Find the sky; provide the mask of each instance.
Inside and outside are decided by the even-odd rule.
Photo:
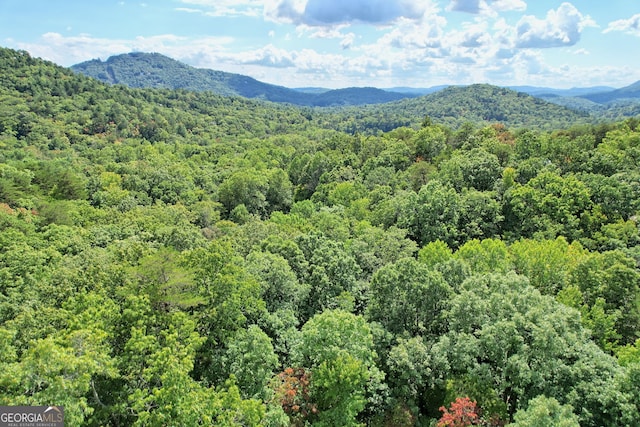
[[[640,0],[574,0],[565,2],[545,0],[148,0],[144,1],[92,0],[0,0],[0,46],[28,51],[32,55],[66,66],[97,58],[104,60],[113,55],[132,52],[158,52],[192,66],[248,75],[262,81],[289,87],[314,87],[337,88],[356,86],[425,88],[438,85],[488,83],[503,86],[531,85],[558,88],[602,86],[622,87],[640,80]]]

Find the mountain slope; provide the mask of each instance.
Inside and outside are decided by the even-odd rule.
[[[457,127],[466,122],[479,123],[502,123],[509,127],[525,128],[553,129],[594,120],[589,114],[551,103],[524,93],[486,84],[477,84],[464,87],[451,87],[432,94],[417,98],[403,100],[385,104],[351,108],[335,112],[337,121],[343,124],[342,129],[350,131],[373,131],[378,130],[387,131],[399,126],[412,126],[419,125],[427,115],[435,122]]]
[[[98,59],[76,64],[70,68],[76,72],[90,76],[111,84],[121,84],[136,88],[158,88],[181,89],[196,91],[211,91],[217,94],[228,96],[238,96],[306,106],[355,105],[382,103],[415,96],[415,94],[390,92],[373,88],[353,88],[329,91],[321,93],[310,93],[264,83],[247,76],[219,71],[195,68],[157,53],[130,53],[110,57],[104,62]]]
[[[627,99],[640,98],[640,80],[630,85],[619,89],[603,92],[592,94],[582,95],[581,97],[589,100],[595,102],[602,104],[622,99]]]
[[[614,87],[605,86],[583,87],[576,87],[568,89],[558,89],[545,87],[527,86],[508,86],[508,88],[519,92],[523,92],[533,96],[544,98],[551,97],[575,97],[588,95],[615,90]]]

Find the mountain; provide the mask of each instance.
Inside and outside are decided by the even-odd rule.
[[[489,124],[498,122],[512,128],[526,128],[553,129],[580,123],[590,122],[595,119],[589,114],[551,103],[524,93],[509,89],[486,84],[476,84],[462,87],[452,86],[437,92],[417,98],[402,100],[385,104],[364,106],[356,108],[350,107],[341,111],[336,111],[334,120],[339,129],[352,132],[365,132],[386,131],[402,126],[415,126],[420,124],[427,116],[437,123],[441,123],[455,128],[466,122],[478,124]]]
[[[87,75],[111,84],[121,84],[135,88],[158,88],[181,89],[196,91],[208,91],[227,96],[237,96],[305,106],[334,106],[384,103],[418,95],[407,93],[396,93],[374,88],[353,88],[321,91],[317,90],[311,91],[297,90],[261,82],[253,78],[243,75],[213,70],[195,68],[160,54],[138,52],[113,56],[104,61],[96,59],[77,64],[71,67],[73,71]]]
[[[575,97],[605,92],[614,90],[615,88],[607,86],[581,87],[576,87],[568,89],[560,89],[544,87],[528,86],[508,86],[508,88],[519,92],[523,92],[533,96],[544,98],[563,97]]]
[[[640,80],[630,85],[619,89],[591,94],[583,95],[581,97],[589,100],[595,102],[602,104],[607,103],[618,100],[627,99],[640,99]]]

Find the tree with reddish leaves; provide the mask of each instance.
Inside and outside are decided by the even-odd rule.
[[[312,414],[317,412],[316,405],[310,401],[310,373],[303,368],[292,368],[288,367],[274,378],[272,383],[275,393],[275,397],[282,406],[283,410],[290,418],[292,426],[301,426],[305,424],[305,420]]]
[[[480,425],[484,424],[478,413],[477,403],[471,400],[467,397],[462,398],[458,397],[455,401],[451,403],[449,409],[448,409],[443,406],[438,409],[444,413],[437,423],[437,427],[465,427],[475,425]]]

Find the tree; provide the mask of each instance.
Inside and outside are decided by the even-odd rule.
[[[399,338],[397,343],[390,350],[385,359],[386,363],[387,380],[390,390],[390,394],[396,404],[406,408],[416,419],[421,415],[433,417],[437,415],[431,412],[432,406],[437,405],[443,394],[438,392],[443,388],[444,382],[441,371],[436,368],[438,362],[434,361],[430,349],[432,343],[428,343],[420,336],[407,339]]]
[[[426,265],[431,268],[440,263],[442,263],[452,259],[453,255],[452,251],[445,242],[438,240],[428,243],[421,248],[418,253],[418,261]]]
[[[239,205],[244,205],[251,214],[261,215],[265,215],[267,210],[267,193],[269,189],[269,183],[265,173],[252,168],[232,173],[220,186],[218,190],[218,199],[229,213]],[[274,191],[272,198],[274,202],[281,204],[285,199],[279,200],[280,196],[287,198],[284,194],[277,192],[274,187]]]
[[[317,405],[311,400],[310,379],[310,374],[305,368],[298,368],[296,369],[288,367],[271,380],[271,386],[274,391],[273,402],[281,407],[288,417],[288,425],[296,426],[303,426],[307,419],[313,417],[317,412]]]
[[[405,199],[398,215],[398,226],[408,229],[411,235],[421,246],[436,240],[442,240],[451,247],[457,247],[459,240],[459,232],[458,228],[461,206],[460,196],[453,187],[437,180],[433,180],[424,185],[417,194],[412,193]]]
[[[568,282],[577,287],[581,292],[583,299],[582,303],[593,313],[593,308],[600,307],[601,316],[613,316],[615,324],[615,332],[620,335],[622,345],[631,344],[639,337],[638,328],[640,324],[640,274],[637,269],[635,261],[620,251],[609,251],[602,253],[592,253],[581,258],[569,274]]]
[[[309,294],[309,286],[305,284],[301,284],[285,258],[281,255],[268,252],[259,252],[253,251],[247,257],[247,271],[255,277],[259,281],[261,289],[261,297],[264,302],[268,311],[273,313],[279,310],[291,309],[294,313],[299,313]]]
[[[488,417],[502,404],[503,410],[496,413],[503,419],[509,419],[528,401],[542,394],[572,406],[579,418],[581,426],[624,425],[636,416],[628,405],[630,396],[620,392],[615,381],[620,369],[615,360],[606,354],[591,341],[589,333],[581,325],[579,313],[557,302],[551,297],[542,295],[528,284],[526,278],[511,274],[474,276],[463,283],[461,292],[451,298],[447,315],[449,330],[432,348],[432,352],[448,361],[450,377],[459,383],[459,389],[471,398],[475,399]]]
[[[360,269],[354,258],[346,252],[343,245],[331,239],[320,233],[311,233],[299,236],[296,240],[306,259],[309,266],[303,280],[310,285],[310,291],[303,311],[306,319],[326,309],[344,308],[350,311],[354,308],[357,280],[361,273]]]
[[[264,312],[264,302],[260,297],[260,284],[242,268],[242,261],[234,252],[230,244],[219,240],[214,240],[206,247],[197,248],[185,254],[186,264],[193,270],[196,287],[196,294],[204,302],[194,314],[198,320],[198,330],[208,338],[196,357],[195,375],[213,380],[221,377],[218,355],[219,346],[249,321],[256,321]]]
[[[442,317],[447,301],[451,294],[452,290],[439,273],[430,269],[425,265],[412,258],[406,258],[395,263],[382,267],[372,277],[369,293],[369,302],[367,314],[371,320],[379,322],[392,334],[401,336],[406,335],[410,337],[418,335],[429,336],[436,336],[443,331],[444,326]]]
[[[516,412],[514,419],[516,421],[508,425],[511,427],[580,427],[579,420],[577,416],[573,413],[571,405],[562,405],[555,399],[542,395],[530,400],[526,409]]]
[[[382,378],[374,363],[376,356],[373,346],[373,334],[364,318],[339,310],[328,310],[313,317],[303,326],[300,345],[295,350],[297,365],[311,369],[311,398],[317,406],[317,417],[313,423],[327,426],[342,425],[346,426],[357,425],[355,418],[366,406],[368,389],[375,389],[371,383],[380,382]]]
[[[441,126],[436,125],[426,125],[416,133],[413,139],[413,143],[415,144],[415,155],[417,158],[421,158],[428,161],[433,161],[446,147],[447,137]]]
[[[168,248],[162,248],[155,253],[140,260],[139,264],[131,269],[131,275],[140,283],[140,287],[149,297],[151,303],[156,309],[168,311],[175,307],[182,309],[188,309],[204,303],[204,299],[196,295],[196,285],[191,273],[181,265],[182,261],[178,252]]]
[[[542,172],[525,185],[512,187],[505,196],[507,201],[505,220],[508,229],[514,236],[531,237],[538,236],[548,238],[563,236],[573,240],[581,237],[585,234],[581,224],[582,217],[593,207],[588,188],[573,175],[562,177],[552,172]]]
[[[509,249],[515,267],[515,271],[529,278],[531,285],[544,294],[554,295],[567,285],[567,276],[575,264],[586,252],[577,242],[569,244],[566,239],[561,237],[554,240],[534,240],[522,239],[512,244]]]
[[[267,211],[270,212],[280,211],[285,212],[289,210],[293,200],[293,186],[288,175],[284,170],[277,168],[269,171],[268,176],[268,189],[266,193]]]
[[[440,165],[440,175],[444,181],[450,183],[459,191],[465,188],[473,188],[479,191],[488,191],[493,189],[497,181],[501,176],[503,170],[497,157],[479,148],[475,148],[469,151],[458,151],[448,160]]]
[[[481,241],[477,240],[469,240],[456,251],[455,257],[464,261],[470,265],[472,273],[505,273],[511,270],[513,267],[510,254],[506,244],[503,241],[495,239],[486,239]]]
[[[266,387],[278,365],[278,358],[275,353],[269,337],[256,325],[252,325],[245,329],[239,329],[227,343],[227,349],[224,354],[222,363],[224,371],[230,376],[235,376],[236,384],[243,398],[253,398],[263,401],[268,396]]]
[[[441,407],[440,409],[443,413],[442,417],[438,420],[437,427],[464,427],[474,425],[481,425],[482,422],[477,412],[477,405],[475,401],[472,401],[467,397],[462,398],[458,397],[455,401],[451,403],[450,408]]]

